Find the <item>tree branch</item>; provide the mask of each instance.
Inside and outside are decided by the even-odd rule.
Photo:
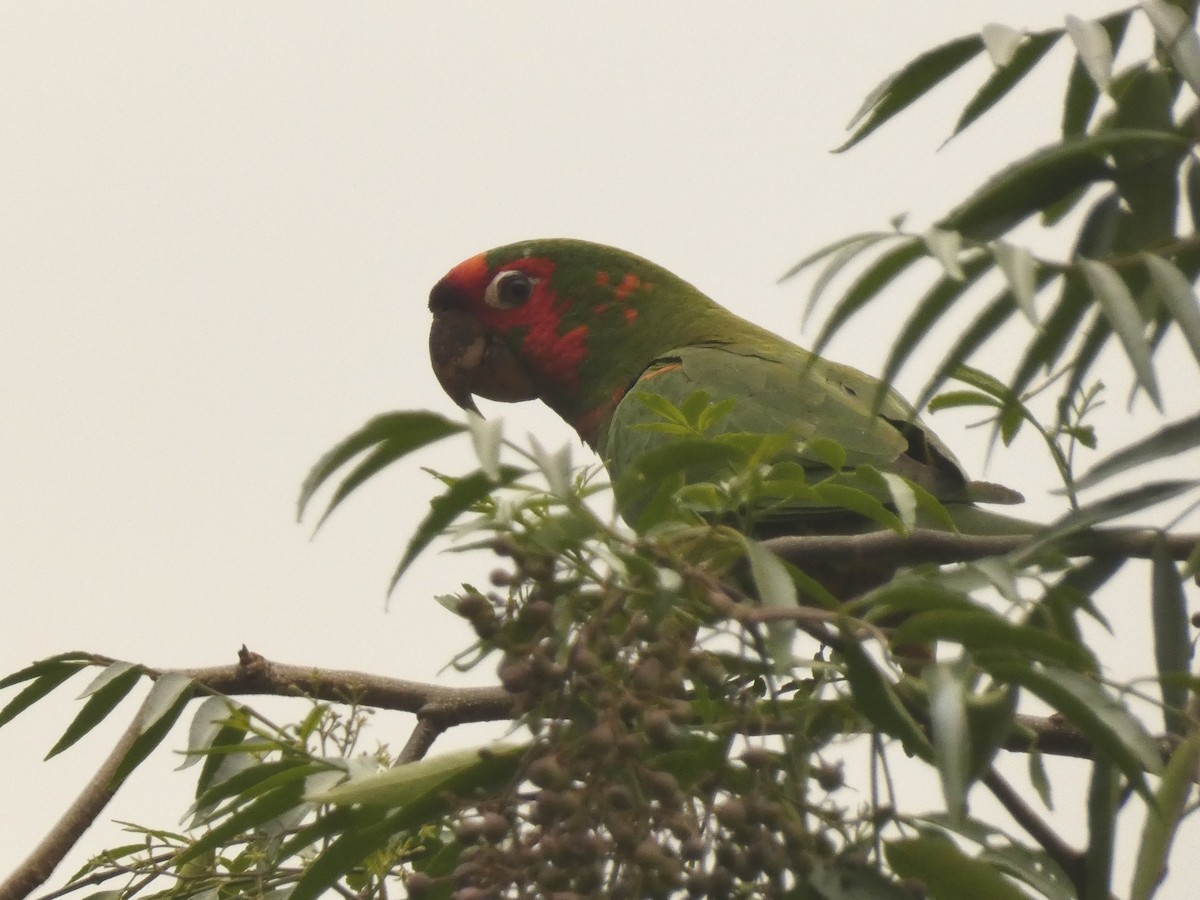
[[[130,725],[121,736],[110,753],[78,796],[35,848],[0,886],[0,900],[20,900],[47,881],[57,866],[99,815],[114,795],[119,785],[113,781],[121,764],[142,732],[142,719],[146,707],[144,702]]]
[[[1086,875],[1083,854],[1068,844],[1023,800],[1018,792],[993,769],[983,775],[982,780],[996,799],[1022,828],[1032,837],[1071,880],[1079,896],[1084,896],[1084,880]]]

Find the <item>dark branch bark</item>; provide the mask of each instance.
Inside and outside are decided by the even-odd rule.
[[[1070,878],[1079,896],[1085,896],[1085,859],[1083,854],[1068,844],[1023,800],[1018,792],[993,769],[984,775],[982,780],[997,800],[1020,826],[1039,844],[1046,853]]]

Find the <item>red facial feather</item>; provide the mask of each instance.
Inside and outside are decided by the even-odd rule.
[[[641,281],[636,275],[630,274],[626,274],[622,279],[615,291],[615,295],[618,300],[624,301],[636,290],[641,286]]]
[[[461,263],[446,276],[468,300],[471,312],[490,328],[502,334],[515,329],[527,329],[521,345],[521,356],[540,377],[573,391],[578,389],[581,363],[586,355],[587,325],[579,325],[561,333],[563,315],[567,304],[556,296],[549,285],[554,269],[554,262],[539,258],[521,258],[492,270],[488,268],[485,256],[481,255]],[[484,299],[487,288],[499,271],[518,270],[535,279],[535,287],[528,301],[513,309],[497,309],[487,304]]]

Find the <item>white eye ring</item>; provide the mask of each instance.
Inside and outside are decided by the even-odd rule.
[[[536,280],[518,270],[504,270],[496,274],[484,292],[484,301],[488,306],[504,310],[519,307],[529,300],[533,292]]]

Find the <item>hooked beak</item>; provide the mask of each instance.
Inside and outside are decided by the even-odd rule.
[[[451,308],[435,311],[429,337],[430,357],[435,375],[448,396],[461,408],[478,412],[472,395],[503,402],[516,402],[538,397],[537,389],[511,353],[503,340],[487,331],[477,318],[460,310]]]

